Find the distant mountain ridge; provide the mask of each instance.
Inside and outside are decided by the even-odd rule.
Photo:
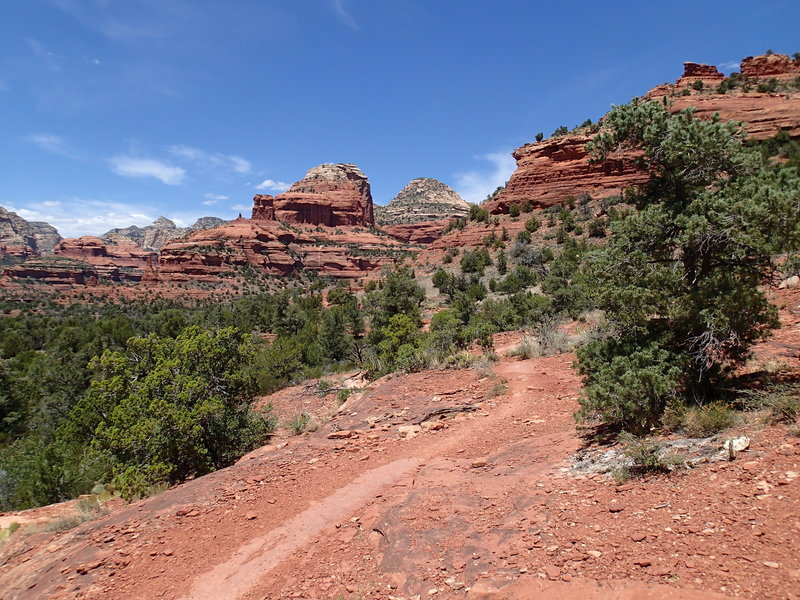
[[[0,207],[0,256],[9,255],[23,257],[27,257],[51,253],[55,247],[62,239],[55,227],[45,222],[29,222],[15,213]]]
[[[131,242],[145,250],[157,252],[168,242],[182,237],[194,231],[211,229],[229,222],[217,217],[208,216],[199,218],[194,224],[189,227],[183,228],[177,227],[175,223],[161,215],[150,225],[142,227],[134,226],[113,229],[100,236],[101,240],[115,244]]]

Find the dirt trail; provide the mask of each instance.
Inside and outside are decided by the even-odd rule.
[[[281,563],[286,557],[320,533],[324,528],[345,518],[369,499],[402,476],[407,474],[418,466],[419,461],[411,459],[401,459],[366,472],[321,502],[315,504],[266,535],[252,540],[237,551],[233,558],[216,566],[210,571],[197,578],[186,600],[234,600],[248,590],[258,578]]]
[[[748,431],[754,442],[743,460],[706,466],[684,475],[616,485],[603,476],[575,477],[566,472],[567,462],[586,442],[577,435],[572,417],[581,384],[568,354],[524,361],[504,357],[492,370],[508,384],[503,394],[497,379],[473,370],[427,372],[380,380],[366,394],[350,399],[336,416],[317,431],[253,453],[233,467],[199,479],[62,534],[37,533],[0,548],[0,600],[36,598],[126,600],[158,598],[256,600],[284,598],[632,598],[795,598],[800,585],[800,555],[796,541],[800,528],[800,438],[790,438],[782,427]],[[437,408],[474,407],[478,410],[413,426],[405,440],[399,433]],[[302,386],[275,396],[274,401],[310,406],[320,399]],[[352,438],[327,439],[335,430],[353,430]],[[513,335],[497,340],[501,351],[516,342]]]

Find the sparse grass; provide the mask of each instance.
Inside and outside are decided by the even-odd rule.
[[[304,412],[296,414],[294,417],[288,424],[290,429],[294,435],[300,435],[306,431],[307,431],[312,420],[311,416]]]
[[[334,387],[332,382],[328,380],[324,379],[320,379],[317,383],[317,392],[319,396],[325,396],[330,391],[332,387]]]
[[[525,360],[540,356],[542,356],[541,351],[541,346],[536,338],[529,336],[524,336],[518,345],[513,348],[508,352],[508,356],[515,357]]]
[[[337,403],[340,407],[342,405],[347,401],[353,390],[349,389],[343,389],[338,392],[337,397]]]
[[[505,395],[507,393],[508,389],[507,383],[503,379],[498,379],[487,392],[486,398],[492,398]]]
[[[632,463],[628,466],[619,466],[612,474],[615,479],[651,473],[665,473],[670,472],[683,463],[684,458],[676,454],[669,455],[665,453],[663,443],[651,437],[638,437],[623,431],[618,437],[623,446],[623,453]]]
[[[770,411],[770,421],[774,423],[795,423],[800,415],[800,401],[795,390],[787,386],[782,386],[765,395],[764,404]]]
[[[708,405],[687,410],[684,419],[684,430],[689,437],[700,438],[710,436],[732,427],[737,423],[737,414],[731,407],[724,403],[720,402],[716,402]]]

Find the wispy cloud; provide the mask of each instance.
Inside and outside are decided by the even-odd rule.
[[[346,0],[330,0],[329,3],[335,15],[339,21],[348,27],[355,30],[360,30],[360,28],[346,6]]]
[[[123,155],[119,155],[108,159],[112,169],[116,174],[126,177],[151,177],[156,179],[167,185],[179,185],[183,180],[186,173],[184,169],[157,160],[145,158],[140,158]]]
[[[201,203],[207,206],[211,206],[215,205],[219,201],[225,200],[229,200],[229,197],[224,195],[208,193],[203,196],[207,199]]]
[[[112,228],[125,227],[132,225],[143,226],[150,224],[154,219],[155,213],[151,207],[147,207],[76,197],[60,201],[47,201],[31,203],[23,206],[8,208],[23,218],[30,221],[44,221],[56,227],[63,237],[75,237],[83,235],[101,235]]]
[[[169,150],[172,155],[186,161],[196,163],[202,166],[230,170],[242,174],[250,173],[253,165],[246,159],[237,155],[233,155],[218,153],[209,153],[194,147],[183,145],[174,145],[169,147]]]
[[[740,61],[728,61],[717,65],[718,69],[724,73],[729,73],[734,71],[738,71],[740,67]]]
[[[269,191],[282,192],[287,190],[290,186],[290,184],[282,181],[277,181],[270,179],[266,179],[259,184],[255,186],[255,189],[265,191]]]
[[[236,211],[247,211],[251,209],[253,207],[240,203],[238,203],[231,206],[229,210]]]
[[[491,164],[491,168],[459,173],[455,175],[456,184],[455,189],[465,201],[477,204],[481,202],[498,187],[505,184],[515,169],[516,164],[514,159],[510,151],[484,154],[476,157],[476,160],[484,161]]]
[[[81,158],[78,152],[73,148],[60,136],[52,134],[40,133],[27,136],[25,140],[35,145],[45,151],[70,158],[77,159]]]

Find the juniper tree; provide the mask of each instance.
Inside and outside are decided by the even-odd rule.
[[[610,339],[593,342],[579,352],[580,368],[586,384],[580,417],[594,416],[629,429],[644,429],[657,423],[669,399],[690,398],[701,403],[714,394],[714,384],[732,367],[746,359],[753,343],[765,337],[778,324],[776,310],[765,297],[764,288],[777,274],[776,255],[797,249],[800,238],[800,180],[794,168],[779,169],[744,143],[745,132],[739,123],[697,119],[692,108],[672,114],[661,103],[636,100],[613,109],[604,119],[602,132],[588,145],[590,152],[599,162],[621,153],[637,152],[639,168],[651,176],[635,193],[636,210],[612,224],[613,236],[606,247],[588,260],[587,269],[596,289],[596,304],[605,311],[614,333]]]

